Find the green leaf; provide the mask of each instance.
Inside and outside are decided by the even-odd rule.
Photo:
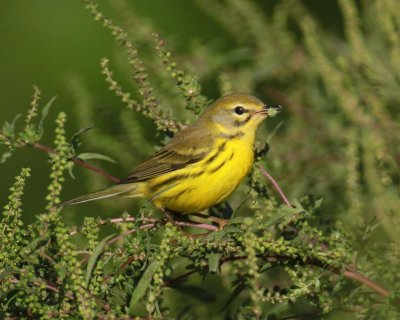
[[[79,132],[77,132],[71,137],[71,141],[73,141],[80,137],[79,136],[92,129],[93,129],[93,126],[89,126],[89,127],[82,128],[77,131]]]
[[[265,227],[269,227],[274,225],[276,224],[285,218],[285,217],[293,214],[298,212],[300,211],[296,208],[292,208],[285,206],[279,213],[275,214],[269,219],[265,222]]]
[[[209,235],[209,238],[217,239],[221,239],[230,234],[231,233],[238,233],[243,231],[238,227],[229,223],[229,224],[225,226],[223,230],[217,231],[214,232]],[[238,222],[234,223],[237,224]]]
[[[114,236],[114,234],[111,234],[102,240],[96,247],[93,252],[88,261],[86,272],[85,281],[86,279],[86,286],[88,286],[90,282],[94,268],[96,264],[98,259],[102,252],[108,240]]]
[[[27,251],[32,251],[36,250],[42,241],[47,241],[43,239],[45,238],[39,237],[33,239],[27,244],[26,248],[30,250]]]
[[[298,199],[294,199],[293,201],[293,205],[297,212],[300,211],[306,211],[303,206]]]
[[[209,271],[212,273],[217,273],[219,269],[220,261],[220,254],[218,253],[211,253],[208,255],[208,259]]]
[[[5,163],[8,158],[12,156],[13,150],[12,152],[11,150],[6,152],[1,156],[0,161],[0,163]]]
[[[0,274],[0,280],[3,281],[7,279],[11,275],[18,273],[18,269],[8,266],[6,266],[2,271]]]
[[[268,309],[267,314],[267,318],[265,319],[271,319],[271,320],[275,319],[279,319],[279,315],[285,314],[290,310],[291,306],[291,304],[282,303],[278,303],[274,305],[273,305]],[[299,319],[300,317],[299,318],[295,317],[290,317],[290,318],[295,319]],[[289,318],[285,318],[288,319],[290,319]]]
[[[9,136],[13,136],[15,132],[15,125],[17,121],[21,116],[21,114],[18,114],[10,124],[7,120],[4,124],[2,130],[4,134]]]
[[[80,145],[79,137],[86,132],[94,128],[92,127],[94,126],[89,126],[91,127],[82,128],[76,133],[70,139],[73,150],[76,150]]]
[[[52,104],[56,98],[56,96],[54,96],[43,108],[41,112],[41,119],[40,119],[38,127],[39,131],[39,136],[41,136],[43,132],[43,123],[48,114],[49,111]]]
[[[261,273],[265,271],[271,267],[272,267],[272,264],[269,262],[266,263],[261,267],[259,272]]]
[[[12,302],[17,298],[18,298],[19,290],[13,289],[9,290],[8,289],[7,295],[13,290],[15,290],[15,292],[7,301],[3,307],[6,311],[8,307],[11,303]]]
[[[201,287],[194,285],[179,285],[173,287],[174,290],[179,292],[185,296],[190,296],[203,302],[208,303],[215,302],[217,297],[217,293],[211,291]]]
[[[116,163],[117,162],[113,159],[107,156],[101,154],[95,153],[82,153],[77,156],[77,158],[84,161],[88,160],[95,159],[107,161],[112,163]]]
[[[129,308],[131,314],[135,305],[139,300],[145,293],[151,282],[153,275],[157,270],[159,265],[159,261],[156,260],[151,263],[147,268],[143,274],[132,294],[130,301]]]
[[[312,195],[308,195],[298,200],[300,201],[295,200],[295,204],[297,208],[301,203],[301,208],[303,208],[303,210],[309,212],[310,214],[314,214],[321,206],[323,202],[323,198],[321,197],[316,197]]]
[[[236,298],[246,287],[247,286],[243,283],[240,283],[239,285],[235,287],[235,288],[232,292],[228,299],[225,303],[223,307],[221,308],[220,312],[222,312],[226,310]]]
[[[67,163],[66,166],[67,169],[69,174],[71,177],[71,178],[75,180],[75,177],[73,173],[73,168],[75,167],[75,163],[72,161],[71,161]]]
[[[315,201],[314,208],[314,210],[320,208],[322,204],[324,199],[321,197],[319,198]]]
[[[234,217],[236,218],[231,219],[230,218],[229,225],[238,224],[242,224],[244,221],[245,217]]]

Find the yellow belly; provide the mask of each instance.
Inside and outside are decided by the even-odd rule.
[[[253,145],[246,140],[235,139],[226,142],[224,150],[214,159],[207,158],[200,162],[173,173],[176,177],[178,173],[182,178],[162,186],[155,194],[150,191],[152,186],[160,184],[168,178],[166,176],[155,178],[147,184],[147,197],[158,207],[167,209],[183,213],[190,213],[199,212],[208,208],[222,201],[234,191],[249,172],[252,166],[254,159]]]

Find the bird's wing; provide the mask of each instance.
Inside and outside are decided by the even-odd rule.
[[[126,178],[121,180],[118,184],[124,184],[129,183],[140,182],[148,180],[170,172],[184,168],[189,165],[193,164],[202,160],[208,155],[212,147],[210,134],[204,134],[200,135],[196,132],[192,130],[183,130],[167,145],[154,155],[137,166],[131,174]]]

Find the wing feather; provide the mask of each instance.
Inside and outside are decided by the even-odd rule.
[[[198,162],[205,158],[209,154],[212,149],[211,138],[210,134],[204,135],[199,137],[193,129],[189,130],[183,130],[167,145],[148,159],[138,165],[130,175],[126,178],[121,180],[118,184],[123,184],[146,181],[167,173],[181,169]],[[195,141],[197,145],[193,145]]]

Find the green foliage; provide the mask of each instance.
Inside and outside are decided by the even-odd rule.
[[[11,123],[5,122],[0,133],[0,145],[4,145],[7,150],[0,159],[0,163],[4,163],[12,154],[16,150],[28,146],[33,146],[40,140],[43,134],[43,122],[47,116],[50,108],[55,99],[55,97],[48,102],[43,108],[41,112],[41,117],[38,123],[32,123],[33,119],[38,116],[37,112],[38,108],[38,102],[40,99],[40,90],[34,85],[34,93],[31,102],[31,108],[28,110],[25,121],[25,126],[20,132],[16,133],[16,128],[17,122],[21,115],[17,115]]]
[[[336,318],[340,311],[351,319],[396,319],[400,317],[398,304],[400,285],[398,270],[400,255],[399,231],[400,137],[399,123],[400,83],[400,3],[389,0],[373,0],[359,4],[350,0],[337,0],[343,19],[343,35],[326,30],[305,4],[295,0],[281,0],[266,14],[252,0],[197,1],[198,6],[225,30],[230,46],[196,43],[184,53],[173,53],[150,24],[131,12],[122,0],[111,2],[123,21],[134,29],[130,34],[104,15],[93,1],[82,0],[87,9],[112,35],[124,50],[134,88],[124,89],[112,71],[108,57],[101,60],[102,73],[109,88],[127,108],[108,111],[114,116],[101,119],[92,92],[81,78],[70,79],[70,88],[76,100],[76,120],[82,129],[69,140],[65,128],[67,116],[63,111],[57,115],[53,149],[42,145],[44,121],[55,98],[40,108],[41,92],[36,86],[23,125],[18,126],[19,116],[4,125],[0,135],[0,144],[4,149],[2,163],[18,149],[32,146],[50,155],[50,182],[43,212],[31,212],[28,205],[22,206],[25,181],[31,173],[23,168],[12,189],[0,220],[0,318],[38,318],[129,319],[133,318],[178,319],[243,319]],[[229,223],[221,230],[202,217],[194,216],[173,224],[146,204],[135,214],[122,213],[117,204],[104,202],[99,213],[116,211],[120,217],[112,219],[85,217],[82,225],[68,227],[59,204],[66,171],[79,164],[88,168],[88,189],[100,188],[100,178],[116,179],[90,164],[92,160],[118,161],[124,170],[130,170],[133,149],[136,156],[146,156],[165,142],[189,119],[193,119],[207,104],[209,95],[217,96],[236,91],[250,91],[268,102],[285,106],[284,124],[271,122],[270,132],[260,132],[260,141],[256,146],[256,163],[253,171],[239,191],[226,203],[210,210],[220,216],[231,216]],[[266,179],[272,171],[292,199],[301,198],[292,205],[280,205]],[[36,221],[28,225],[21,219],[24,211],[37,216]],[[82,135],[93,121],[97,130]],[[150,126],[155,131],[150,138],[145,128]],[[267,165],[268,172],[259,168]]]

